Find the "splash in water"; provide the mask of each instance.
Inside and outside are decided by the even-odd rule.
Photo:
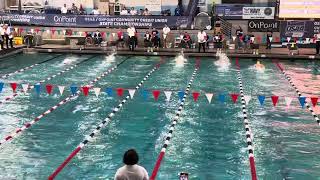
[[[177,67],[183,67],[185,63],[186,61],[187,63],[187,60],[184,56],[183,52],[181,53],[175,58],[176,66]]]
[[[265,69],[265,66],[264,65],[259,62],[261,61],[257,61],[257,63],[253,66],[253,70],[254,68],[257,72],[261,73],[264,73]]]
[[[58,64],[61,66],[66,65],[70,65],[74,62],[77,61],[77,57],[66,57],[61,64]]]
[[[116,62],[115,61],[115,53],[113,53],[105,57],[105,61],[108,63]]]
[[[230,65],[231,65],[230,60],[225,53],[220,52],[222,51],[217,51],[216,57],[217,55],[218,59],[218,60],[214,62],[215,66],[219,67],[218,68],[218,71],[225,71],[229,69]]]

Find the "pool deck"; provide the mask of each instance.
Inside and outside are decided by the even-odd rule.
[[[291,55],[289,54],[289,50],[286,48],[275,48],[268,50],[260,48],[258,55],[252,54],[252,51],[243,52],[243,50],[227,50],[227,54],[229,57],[250,58],[257,59],[255,58],[274,59],[287,59],[291,60],[296,59],[301,59],[320,60],[320,56],[315,54],[315,49],[305,48],[299,48],[299,54]],[[34,53],[38,52],[43,53],[63,53],[86,54],[109,54],[113,52],[116,48],[114,47],[87,47],[84,49],[71,49],[69,45],[44,45],[31,48],[28,49],[24,48],[24,53]],[[155,56],[175,56],[181,52],[181,48],[172,48],[166,49],[160,48],[152,53],[147,53],[145,48],[138,47],[133,52],[128,50],[128,48],[117,48],[117,53],[117,54],[122,55],[132,55]],[[184,56],[195,57],[216,57],[216,49],[207,49],[207,53],[198,53],[196,49],[184,49]]]
[[[23,48],[26,46],[15,46],[17,47],[6,49],[0,50],[0,58],[4,58],[15,54],[23,52]]]

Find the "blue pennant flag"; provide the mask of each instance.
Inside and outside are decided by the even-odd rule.
[[[2,82],[0,82],[0,94],[2,92],[4,85],[4,83]]]
[[[41,88],[40,84],[38,83],[34,85],[35,90],[38,95],[40,94]]]
[[[72,94],[75,95],[77,90],[77,86],[73,85],[71,85],[70,88]]]
[[[141,91],[143,99],[146,101],[148,98],[149,91],[147,90],[143,90]]]
[[[259,95],[258,98],[259,101],[261,106],[265,105],[264,104],[265,98],[265,96]]]
[[[267,37],[265,35],[262,40],[262,43],[266,43],[267,41]]]
[[[286,42],[286,40],[283,36],[283,38],[281,38],[281,42]]]
[[[113,96],[113,92],[112,88],[106,88],[106,92],[108,96]]]
[[[304,108],[306,101],[306,97],[301,96],[300,98],[299,96],[299,101],[302,108]]]
[[[179,99],[181,102],[185,94],[184,91],[179,91],[178,93]]]
[[[218,99],[219,97],[219,102],[222,103],[226,102],[225,101],[225,96],[227,95],[223,94],[219,94]]]
[[[304,40],[303,39],[301,36],[299,39],[300,42]]]

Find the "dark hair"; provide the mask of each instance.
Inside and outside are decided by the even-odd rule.
[[[126,151],[123,157],[123,163],[127,165],[134,165],[138,163],[139,159],[139,157],[137,153],[134,149],[128,149],[130,150]]]

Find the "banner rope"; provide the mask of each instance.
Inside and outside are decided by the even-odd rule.
[[[274,61],[273,62],[278,68],[282,73],[290,84],[295,90],[299,97],[303,97],[301,93],[292,81],[291,77],[287,74],[281,64],[277,61],[278,62]],[[307,108],[310,112],[315,120],[318,124],[320,127],[320,121],[318,115],[314,112],[312,108],[309,104],[310,103],[305,102],[305,104]]]
[[[49,180],[53,180],[64,168],[79,152],[82,149],[91,141],[92,141],[92,138],[100,132],[102,128],[106,126],[111,120],[112,118],[122,107],[130,98],[130,95],[127,95],[116,108],[114,108],[112,112],[107,116],[107,118],[102,121],[93,131],[90,135],[86,137],[84,141],[80,143],[70,155],[64,160],[62,164],[58,166],[58,167],[48,178]],[[151,75],[154,71],[158,70],[161,64],[161,62],[160,62],[151,70],[148,73],[135,88],[135,90],[136,90],[140,89],[143,84]]]
[[[34,124],[47,115],[51,113],[59,107],[69,102],[73,97],[74,99],[79,97],[81,90],[79,90],[73,95],[71,95],[61,101],[57,104],[38,116],[33,120],[24,124],[21,128],[19,128],[14,132],[9,135],[8,135],[3,139],[0,142],[0,146],[2,146],[7,142],[10,140],[11,140],[23,131],[29,128]],[[95,80],[90,81],[88,86],[90,87],[95,83],[110,73],[115,70],[128,59],[131,57],[128,57],[120,63],[106,71],[102,74],[94,79]]]

